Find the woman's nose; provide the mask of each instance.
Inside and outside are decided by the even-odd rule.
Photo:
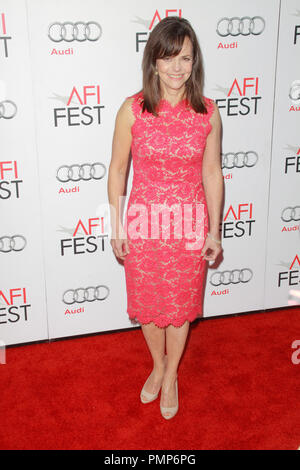
[[[174,71],[175,72],[176,72],[180,71],[181,67],[180,60],[176,58],[174,58],[173,67],[172,67]]]

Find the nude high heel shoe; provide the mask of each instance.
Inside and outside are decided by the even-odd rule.
[[[160,402],[160,408],[162,416],[166,419],[170,419],[174,417],[177,413],[179,408],[178,395],[178,382],[176,377],[175,387],[176,389],[176,405],[173,407],[163,407]]]
[[[141,391],[140,395],[140,399],[143,404],[146,404],[152,402],[158,397],[160,389],[159,390],[156,394],[154,394],[150,393],[145,390],[146,381]],[[167,359],[167,355],[165,355],[165,366],[166,368]]]

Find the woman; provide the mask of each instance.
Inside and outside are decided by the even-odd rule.
[[[112,230],[111,245],[116,256],[124,262],[127,292],[127,311],[131,319],[139,322],[153,360],[153,368],[140,393],[141,403],[149,403],[156,399],[161,388],[160,409],[164,419],[171,419],[178,412],[178,393],[177,370],[185,345],[190,323],[202,314],[204,275],[207,262],[215,260],[222,250],[219,229],[223,191],[223,180],[220,161],[221,145],[221,121],[218,109],[214,101],[202,96],[203,70],[200,48],[194,31],[187,20],[179,17],[169,17],[162,20],[151,33],[144,51],[143,62],[143,89],[125,100],[117,113],[108,182]],[[130,148],[132,152],[134,176],[123,227],[121,201],[125,189],[125,184]],[[166,223],[166,211],[171,208],[182,208],[183,222],[178,211],[169,212],[170,217]],[[163,219],[160,224],[159,211],[164,207]],[[188,228],[181,237],[182,227]],[[171,228],[175,230],[174,237],[170,233]],[[196,204],[199,210],[195,215]]]

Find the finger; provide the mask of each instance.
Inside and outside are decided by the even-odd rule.
[[[129,244],[127,239],[124,243],[125,248],[125,252],[127,253],[130,253]]]
[[[205,256],[207,259],[211,259],[216,258],[216,254],[217,253],[213,252],[208,254],[206,252]]]
[[[121,242],[118,246],[118,253],[119,259],[120,257],[123,261],[124,260],[127,254],[126,251],[124,244],[124,242]]]
[[[122,256],[128,255],[127,254],[126,242],[124,242],[126,241],[122,242],[121,249],[122,251],[121,252]]]
[[[122,246],[118,245],[117,248],[117,252],[119,257],[121,257],[123,255],[122,250]]]
[[[120,253],[119,247],[117,244],[114,248],[114,252],[117,257],[123,256],[122,255],[122,253]]]
[[[204,258],[207,260],[215,259],[216,258],[216,254],[214,250],[210,249],[211,251],[208,255],[207,253],[207,249],[206,252],[204,254]]]
[[[116,256],[121,259],[124,260],[125,258],[126,257],[118,253]]]

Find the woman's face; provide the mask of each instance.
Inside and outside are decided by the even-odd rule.
[[[190,76],[192,71],[193,61],[193,49],[192,44],[189,38],[185,37],[182,48],[180,52],[177,56],[170,57],[166,57],[161,59],[156,59],[156,69],[157,69],[161,85],[167,89],[172,90],[179,90],[183,87]]]

